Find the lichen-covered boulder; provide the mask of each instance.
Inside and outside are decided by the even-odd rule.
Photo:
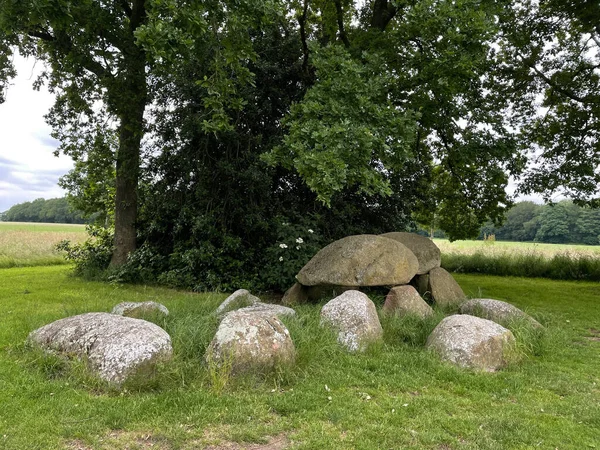
[[[116,305],[110,313],[129,317],[142,318],[146,315],[153,315],[153,314],[166,316],[170,315],[168,309],[163,305],[159,303],[151,301],[144,302],[123,302]]]
[[[451,306],[460,304],[467,298],[462,289],[454,279],[450,273],[441,268],[433,268],[428,275],[428,290],[434,302],[441,306]]]
[[[224,300],[216,310],[217,315],[221,316],[228,312],[244,307],[251,306],[255,304],[261,302],[259,298],[251,294],[248,290],[244,289],[239,289],[232,294]]]
[[[375,235],[357,235],[343,238],[330,244],[322,249],[301,269],[296,278],[304,286],[328,285],[353,287],[368,286],[388,286],[407,284],[418,271],[418,261],[416,257],[406,246],[395,240]]]
[[[468,315],[454,315],[444,318],[433,331],[427,341],[427,348],[432,349],[438,353],[443,360],[458,366],[468,368],[485,371],[496,371],[507,364],[507,356],[516,341],[511,331],[492,321]]]
[[[295,348],[288,330],[277,317],[237,310],[226,314],[219,326],[215,335],[206,352],[206,360],[209,365],[229,368],[233,374],[249,372],[264,373],[271,371],[277,367],[294,364],[295,358]]]
[[[400,316],[412,315],[424,318],[432,316],[434,314],[433,310],[420,296],[416,289],[412,286],[408,285],[393,287],[387,295],[382,310],[389,314],[394,314]]]
[[[237,311],[242,312],[246,312],[258,314],[268,317],[274,316],[280,319],[286,317],[293,317],[296,315],[296,311],[292,308],[280,305],[258,302],[253,305],[238,309]]]
[[[130,377],[143,375],[158,362],[168,360],[172,354],[171,337],[160,327],[148,321],[106,313],[86,313],[53,322],[30,333],[28,337],[28,342],[45,350],[62,355],[73,356],[87,360],[92,371],[102,379],[115,384],[120,384]]]
[[[413,233],[403,232],[392,232],[390,233],[382,234],[381,236],[396,240],[406,246],[416,256],[419,263],[417,274],[427,274],[432,268],[440,267],[441,263],[441,254],[440,250],[430,238]]]
[[[383,330],[380,323],[374,303],[363,293],[353,290],[349,290],[324,305],[321,311],[321,325],[330,327],[337,331],[337,341],[348,350],[352,352],[365,350],[368,345],[381,339],[383,335]]]
[[[460,307],[461,314],[467,314],[491,320],[503,326],[507,326],[516,321],[526,323],[535,328],[542,328],[542,325],[530,316],[518,308],[506,302],[492,299],[473,299],[463,303]]]

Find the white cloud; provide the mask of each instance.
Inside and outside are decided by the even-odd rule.
[[[5,103],[0,104],[0,213],[15,204],[41,197],[50,198],[63,196],[65,193],[57,184],[59,177],[67,173],[73,166],[71,159],[64,156],[57,158],[52,153],[60,144],[50,136],[51,129],[45,122],[43,117],[54,103],[54,96],[42,87],[41,91],[34,91],[32,85],[41,70],[40,64],[15,54],[14,61],[18,74],[9,87]]]

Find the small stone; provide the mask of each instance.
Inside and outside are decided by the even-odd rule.
[[[122,302],[115,306],[111,312],[113,314],[129,317],[139,318],[143,318],[144,315],[153,314],[158,314],[168,316],[169,312],[165,306],[159,303],[151,301],[144,302]]]
[[[260,302],[259,298],[251,294],[248,290],[244,289],[239,289],[232,294],[223,301],[216,311],[217,315],[221,316],[228,312],[241,308],[253,305]]]
[[[463,314],[467,314],[491,320],[506,327],[515,321],[522,321],[529,324],[535,328],[543,328],[541,324],[524,312],[516,307],[506,302],[492,299],[472,299],[462,304],[459,311]]]
[[[321,325],[333,327],[338,333],[337,341],[349,351],[364,351],[368,345],[381,339],[383,335],[383,330],[380,323],[374,303],[363,293],[353,290],[349,290],[324,305],[321,311]]]
[[[416,289],[412,286],[408,285],[398,286],[391,289],[386,297],[385,302],[382,308],[384,312],[401,316],[412,315],[422,318],[426,318],[432,316],[434,313],[433,309],[420,297]]]

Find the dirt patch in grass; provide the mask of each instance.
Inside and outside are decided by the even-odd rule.
[[[223,441],[216,445],[211,445],[203,448],[207,450],[282,450],[287,448],[290,444],[288,438],[283,434],[280,435],[266,438],[268,442],[259,444],[257,443],[243,443],[227,441]]]
[[[91,446],[80,440],[74,440],[67,442],[65,448],[69,450],[142,450],[146,449],[163,450],[169,450],[173,447],[165,438],[146,432],[136,432],[112,431],[106,436],[98,440],[98,444]]]

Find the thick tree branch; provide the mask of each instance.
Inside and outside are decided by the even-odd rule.
[[[303,10],[302,15],[298,18],[298,22],[300,27],[300,33],[302,44],[303,54],[303,58],[302,71],[308,76],[308,69],[309,51],[307,42],[306,23],[308,10],[308,6],[309,0],[304,0],[303,6]]]
[[[335,0],[335,4],[337,17],[338,29],[339,29],[340,37],[346,48],[350,48],[350,43],[345,30],[344,23],[344,16],[342,7],[341,0]]]
[[[28,31],[27,34],[31,37],[43,40],[43,41],[50,42],[55,41],[55,37],[51,34],[45,31]]]
[[[379,30],[384,31],[388,24],[394,17],[398,11],[398,8],[393,5],[392,3],[387,0],[375,0],[373,8],[373,15],[371,21],[371,27]]]

